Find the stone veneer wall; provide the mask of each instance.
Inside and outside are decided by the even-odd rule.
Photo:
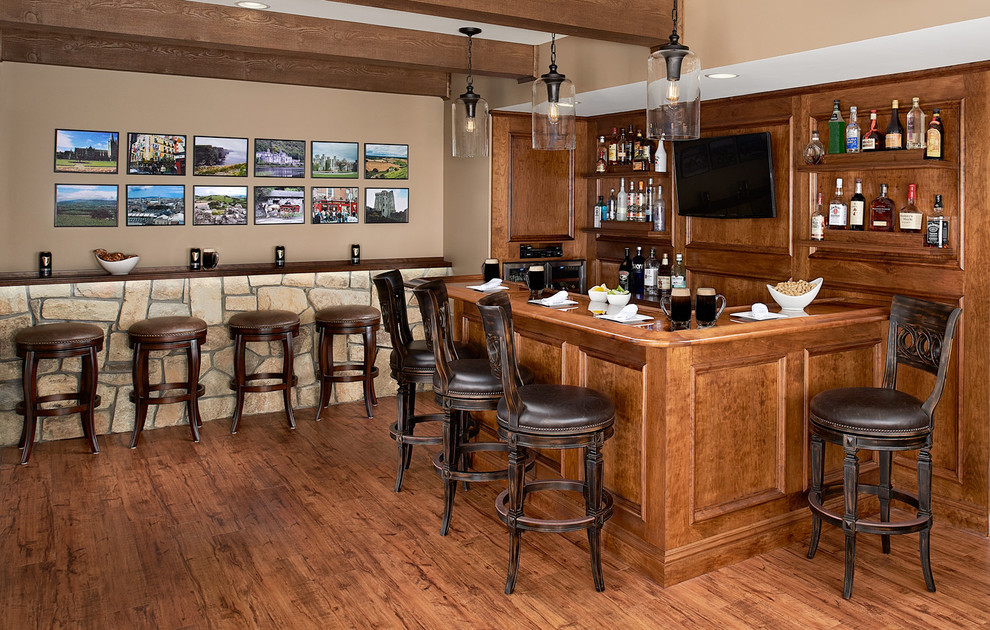
[[[315,310],[343,304],[380,305],[371,277],[378,272],[358,271],[350,272],[284,274],[161,280],[115,281],[80,284],[51,284],[0,288],[0,446],[17,445],[24,419],[14,411],[22,397],[21,364],[12,341],[17,330],[37,324],[70,321],[92,322],[108,333],[100,358],[98,392],[103,400],[94,417],[98,434],[132,432],[135,419],[134,405],[128,400],[131,389],[131,352],[127,343],[127,328],[143,318],[172,315],[191,315],[204,319],[209,326],[201,364],[201,382],[205,387],[205,396],[199,400],[203,422],[232,418],[234,397],[228,385],[232,376],[233,345],[225,324],[234,313],[263,309],[283,309],[299,313],[302,325],[294,344],[297,386],[293,391],[294,408],[315,408],[319,395],[316,360]],[[39,371],[39,387],[41,395],[74,390],[78,381],[79,358],[42,361]],[[41,441],[82,437],[79,414],[65,416],[39,419],[38,437]],[[163,371],[170,381],[184,379],[186,368],[185,352],[154,353],[150,369],[152,382],[160,382]],[[247,371],[279,371],[281,360],[280,344],[250,343],[247,354]],[[375,384],[378,396],[394,395],[396,388],[389,371],[390,341],[385,329],[380,329],[377,343],[379,350],[376,363],[380,372]],[[184,404],[151,405],[144,430],[187,423]],[[281,392],[247,394],[245,415],[282,410]],[[334,360],[362,360],[361,336],[335,337]],[[335,384],[332,403],[362,399],[361,383]],[[449,268],[401,270],[405,279],[449,275]],[[415,337],[424,338],[419,309],[411,302],[408,315]],[[297,415],[297,422],[312,418]],[[407,290],[407,303],[413,298]]]

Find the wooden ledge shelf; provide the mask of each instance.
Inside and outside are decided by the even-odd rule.
[[[348,260],[287,262],[284,267],[276,267],[272,262],[262,263],[220,264],[216,269],[193,271],[184,266],[138,268],[126,275],[110,275],[100,270],[55,271],[50,277],[38,277],[37,272],[0,273],[0,286],[14,286],[147,280],[165,279],[221,277],[278,274],[319,273],[353,271],[377,271],[393,269],[438,268],[452,267],[451,263],[439,257],[364,260],[355,266]]]
[[[797,164],[795,168],[799,172],[838,172],[884,170],[893,169],[935,169],[958,170],[958,163],[952,159],[940,160],[927,160],[923,158],[923,150],[919,149],[906,150],[884,151],[863,153],[831,154],[826,155],[822,164]]]

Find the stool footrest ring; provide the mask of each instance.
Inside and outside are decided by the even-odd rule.
[[[574,531],[593,527],[599,518],[604,521],[612,516],[614,503],[612,495],[608,491],[602,489],[602,506],[597,515],[586,515],[569,519],[543,519],[532,517],[522,516],[516,517],[516,528],[525,531],[552,532],[558,533]],[[551,490],[584,493],[585,486],[583,482],[567,479],[559,480],[539,480],[527,482],[524,486],[524,497],[532,492]],[[510,522],[508,503],[508,490],[503,490],[496,499],[496,507],[500,520],[508,526]]]
[[[489,471],[480,471],[462,470],[451,468],[450,473],[450,479],[457,481],[477,481],[482,482],[502,480],[507,479],[508,473],[507,466],[497,470]],[[458,453],[497,452],[508,453],[508,444],[500,442],[474,442],[458,445]],[[444,452],[440,451],[433,456],[433,464],[438,474],[442,474]],[[535,465],[535,453],[529,452],[527,456],[525,470],[530,471]]]
[[[65,393],[63,394],[51,394],[43,396],[37,398],[35,407],[33,411],[33,416],[43,417],[60,416],[83,412],[89,408],[88,401],[85,403],[83,397],[77,393]],[[63,401],[66,400],[74,400],[79,402],[79,404],[69,407],[46,409],[39,408],[41,404],[50,402]],[[23,416],[26,414],[26,401],[19,401],[14,409],[16,413]],[[101,405],[102,401],[100,395],[95,395],[94,410]]]
[[[400,434],[398,428],[398,422],[391,424],[389,429],[389,433],[392,439],[398,442],[405,444],[437,445],[442,443],[442,435],[420,436],[414,435],[410,433]],[[413,416],[407,420],[410,432],[418,424],[427,422],[442,421],[445,416],[442,414],[422,414]]]
[[[246,384],[241,386],[242,391],[249,393],[255,393],[275,391],[281,391],[296,385],[298,381],[297,377],[294,373],[290,383],[281,382],[273,384],[263,385],[254,385]],[[280,372],[276,373],[257,373],[244,376],[245,383],[255,380],[281,380],[284,375]],[[237,385],[235,380],[231,380],[229,387],[236,392]]]
[[[933,519],[931,516],[886,522],[882,522],[860,519],[855,520],[855,528],[857,533],[892,535],[908,534],[920,531],[929,526]],[[830,511],[824,507],[823,502],[831,497],[842,493],[842,486],[831,485],[824,488],[822,492],[822,503],[815,500],[809,492],[807,500],[809,507],[813,513],[829,524],[840,527],[843,523],[843,515]],[[896,489],[891,489],[891,499],[902,502],[915,508],[919,508],[919,502],[916,496]],[[860,484],[857,488],[858,492],[864,494],[877,494],[878,486],[870,484]]]

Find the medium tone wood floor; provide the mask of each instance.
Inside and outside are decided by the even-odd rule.
[[[605,561],[606,592],[597,594],[592,585],[584,534],[528,534],[523,540],[521,567],[515,595],[503,595],[508,538],[492,507],[498,488],[480,483],[458,493],[450,535],[439,536],[442,488],[423,448],[416,452],[401,493],[393,493],[395,448],[385,430],[394,415],[394,398],[381,399],[375,420],[363,418],[363,402],[335,406],[321,423],[312,422],[312,409],[297,413],[298,430],[288,431],[280,414],[244,418],[236,436],[229,435],[229,421],[206,423],[201,445],[191,443],[186,426],[144,432],[138,450],[127,450],[125,436],[100,436],[102,454],[90,455],[81,439],[38,444],[28,466],[19,466],[17,448],[0,449],[0,628],[437,628],[455,625],[466,628],[990,628],[990,539],[939,524],[934,530],[932,558],[938,593],[926,592],[919,566],[916,536],[892,537],[892,555],[882,556],[877,538],[862,535],[853,600],[842,600],[842,536],[835,528],[825,528],[816,560],[805,560],[806,540],[663,590],[612,558]]]

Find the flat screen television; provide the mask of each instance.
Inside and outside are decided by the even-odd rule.
[[[674,143],[674,170],[679,215],[684,216],[719,218],[774,218],[776,214],[770,133],[764,132],[727,136],[710,137]]]

